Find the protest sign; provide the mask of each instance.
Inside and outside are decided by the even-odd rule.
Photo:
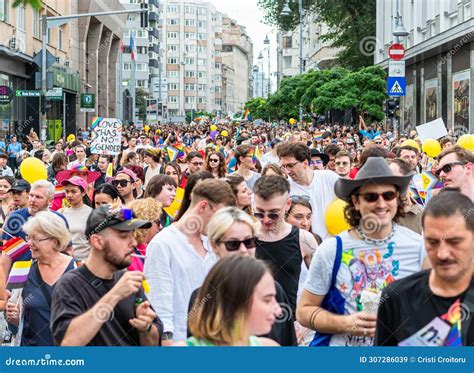
[[[91,128],[92,139],[91,144],[91,154],[103,154],[114,155],[120,153],[121,149],[121,140],[123,127],[121,120],[114,118],[108,118],[96,117],[93,121]]]

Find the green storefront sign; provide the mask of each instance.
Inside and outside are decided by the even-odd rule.
[[[80,108],[81,112],[94,112],[95,110],[95,94],[82,93],[81,96],[80,104]]]
[[[70,91],[79,92],[80,90],[80,77],[78,73],[69,73],[53,67],[49,69],[53,74],[53,85],[56,87],[60,87]]]

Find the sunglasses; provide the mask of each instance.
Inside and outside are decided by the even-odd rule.
[[[295,202],[305,201],[309,202],[310,201],[310,197],[305,195],[300,196],[296,195],[291,195],[293,196],[290,196],[291,201],[297,203]]]
[[[270,212],[269,213],[263,212],[254,212],[254,217],[258,219],[259,220],[263,220],[266,215],[269,219],[274,221],[279,219],[280,215],[280,213]]]
[[[211,162],[215,163],[219,162],[219,159],[212,159],[212,158],[208,161]]]
[[[460,162],[455,162],[449,163],[445,165],[441,168],[436,171],[435,173],[438,178],[440,177],[441,172],[443,172],[446,174],[450,173],[455,165],[465,165],[466,163],[467,162],[462,162],[458,161]]]
[[[128,183],[132,183],[130,182],[132,181],[123,179],[121,180],[115,180],[114,179],[113,184],[116,188],[117,186],[126,187]]]
[[[204,164],[204,162],[192,162],[191,164],[196,167],[199,166],[205,165]]]
[[[252,249],[256,247],[256,237],[252,237],[241,241],[239,240],[222,241],[218,240],[217,243],[219,244],[223,243],[225,246],[227,251],[231,252],[233,251],[237,251],[240,247],[242,243],[243,243],[247,250],[248,249]]]
[[[360,196],[367,202],[373,203],[374,202],[378,201],[379,197],[382,196],[382,198],[386,201],[391,201],[395,199],[397,197],[398,193],[393,191],[387,191],[382,193],[370,192],[366,193],[358,194]]]

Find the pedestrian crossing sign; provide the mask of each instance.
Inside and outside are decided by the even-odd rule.
[[[388,77],[387,80],[387,95],[396,97],[405,96],[406,88],[406,78],[404,77]]]

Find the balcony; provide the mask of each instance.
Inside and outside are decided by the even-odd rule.
[[[150,11],[149,14],[149,21],[153,22],[157,22],[159,21],[159,17],[158,13],[154,11]]]
[[[154,38],[159,39],[159,33],[157,29],[155,28],[151,28],[149,32],[148,31],[149,35],[149,36],[156,37]]]
[[[155,43],[150,43],[148,49],[149,52],[154,52],[158,54],[160,53],[160,48],[159,44]]]
[[[149,63],[148,61],[150,67],[159,68],[159,61],[156,59],[149,59]]]
[[[150,0],[147,2],[151,5],[153,5],[158,8],[159,8],[159,0]]]

